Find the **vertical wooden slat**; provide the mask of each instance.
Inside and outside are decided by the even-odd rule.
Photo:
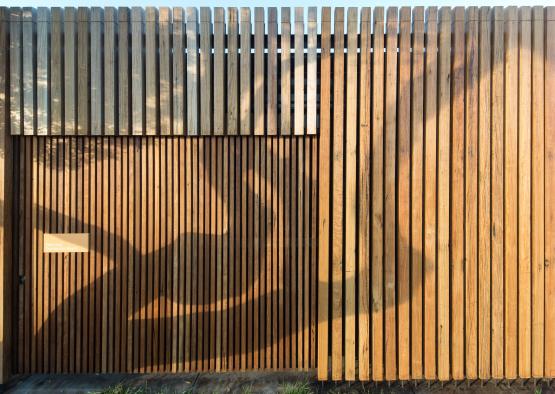
[[[36,82],[37,96],[36,100],[37,110],[36,126],[38,135],[45,135],[49,134],[50,128],[50,61],[51,52],[50,43],[50,10],[44,6],[37,9],[37,32],[36,41],[37,45],[36,54]]]
[[[491,317],[491,295],[490,291],[491,271],[491,126],[491,27],[489,21],[489,7],[480,7],[479,36],[479,83],[478,92],[479,102],[478,125],[478,199],[478,265],[479,297],[478,314],[479,318],[478,325],[478,376],[482,379],[489,378],[491,374],[491,361],[490,357],[491,351],[490,331]]]
[[[104,131],[104,77],[103,45],[102,41],[104,18],[104,10],[99,7],[91,7],[90,40],[90,88],[91,92],[90,101],[90,135],[102,135]]]
[[[555,357],[553,353],[555,349],[555,338],[554,333],[555,315],[554,311],[555,291],[554,257],[555,245],[554,239],[555,231],[555,207],[552,183],[546,183],[545,206],[546,211],[545,234],[545,259],[546,263],[545,270],[545,368],[544,375],[550,377],[555,376]],[[552,6],[545,8],[545,109],[555,108],[555,98],[554,94],[555,88],[555,8]],[[553,132],[547,132],[545,139],[545,174],[552,174],[555,169],[555,141]],[[545,113],[545,129],[553,131],[555,126],[555,114],[548,109]]]
[[[78,116],[77,112],[78,94],[78,60],[77,55],[78,51],[77,30],[77,10],[73,7],[65,7],[63,12],[64,18],[64,45],[63,56],[64,72],[63,101],[64,135],[74,135],[78,133]]]
[[[240,92],[239,96],[240,132],[241,135],[247,135],[251,134],[251,83],[250,78],[245,78],[244,75],[251,76],[251,19],[250,8],[241,7],[240,24]]]
[[[544,20],[543,7],[534,6],[532,12],[532,129],[532,265],[532,377],[539,377],[544,375],[544,310],[545,252],[544,216],[545,212],[544,185],[545,174],[544,161],[545,138],[544,111],[544,47],[545,43]]]
[[[50,104],[51,112],[51,123],[50,128],[51,134],[63,134],[63,95],[64,73],[64,53],[62,44],[63,42],[63,26],[64,22],[62,9],[54,6],[51,10],[51,17],[52,21],[51,28],[51,53],[50,64],[51,76],[50,74],[51,86]]]
[[[344,11],[343,7],[336,7],[334,18],[334,73],[333,106],[332,169],[332,204],[334,208],[331,219],[332,227],[332,335],[332,380],[341,380],[343,376],[343,367],[342,363],[343,345],[342,325],[343,317],[343,252],[343,160],[344,151],[343,147],[344,133],[343,129],[344,115],[343,111],[344,89]]]
[[[211,42],[212,28],[212,22],[211,9],[208,7],[201,7],[200,10],[200,95],[201,99],[200,106],[201,135],[210,135],[212,131],[212,56],[212,46]]]
[[[159,13],[157,8],[153,7],[145,7],[145,41],[144,45],[145,61],[145,74],[146,120],[146,135],[154,135],[158,134],[160,108],[159,85],[159,42],[158,37]]]
[[[239,131],[239,79],[238,70],[239,65],[238,52],[238,12],[237,8],[232,7],[228,8],[227,27],[227,108],[227,135],[236,135]]]
[[[9,88],[10,132],[13,136],[23,134],[23,128],[24,124],[23,117],[23,100],[24,96],[23,85],[23,50],[24,44],[22,40],[22,12],[21,8],[10,8],[9,14],[10,22],[10,31],[9,36],[10,40],[9,53],[10,64],[9,75]]]
[[[465,74],[465,15],[463,7],[455,7],[452,12],[453,28],[452,60],[451,67],[451,144],[450,205],[450,270],[451,292],[451,321],[450,326],[451,334],[451,375],[453,379],[461,380],[464,376],[464,236],[464,167],[465,153],[464,144],[465,140],[464,103],[465,94],[464,90]]]
[[[346,108],[345,116],[346,122],[345,171],[345,296],[345,380],[355,380],[355,350],[356,330],[355,326],[356,268],[356,231],[357,215],[356,211],[357,203],[357,92],[357,41],[358,19],[358,8],[349,6],[347,20],[347,45]]]
[[[131,84],[132,100],[131,98],[132,108],[132,135],[140,135],[144,134],[145,124],[145,88],[144,75],[145,71],[144,66],[143,43],[144,43],[143,30],[143,9],[139,7],[133,7],[131,13],[131,29],[132,33],[131,44],[131,71],[132,77]]]
[[[505,74],[504,85],[505,93],[504,122],[505,126],[504,135],[504,220],[504,281],[505,293],[504,310],[505,362],[504,374],[506,378],[513,379],[517,378],[517,307],[518,271],[517,267],[518,251],[518,160],[514,159],[518,157],[518,16],[516,7],[506,7],[505,12]]]
[[[185,17],[183,7],[173,7],[172,40],[173,49],[172,60],[172,85],[173,107],[171,112],[173,121],[172,135],[184,135],[186,123],[185,114],[185,86],[186,80],[185,57],[184,25]]]
[[[296,7],[295,10],[294,37],[294,104],[293,113],[294,111],[294,135],[300,135],[304,134],[305,121],[305,112],[304,65],[304,7]]]
[[[127,135],[131,134],[132,114],[131,104],[132,100],[131,96],[132,94],[132,82],[130,48],[131,21],[129,8],[125,7],[118,7],[118,14],[117,39],[117,73],[118,103],[117,109],[118,127],[118,135]]]
[[[397,301],[398,370],[398,379],[407,380],[410,375],[410,288],[410,205],[410,160],[411,156],[410,147],[410,137],[411,133],[410,126],[410,74],[411,18],[410,7],[401,7],[399,14],[399,54],[397,118],[397,156],[396,160],[397,164],[396,183],[397,191],[396,204],[398,217],[396,235],[396,253],[397,265],[396,269]],[[386,116],[393,108],[387,107]]]
[[[278,125],[277,121],[279,117],[278,112],[278,58],[277,51],[278,40],[277,7],[269,7],[267,13],[267,34],[268,38],[267,51],[266,84],[267,85],[266,106],[266,129],[268,135],[277,135]]]
[[[253,77],[254,85],[254,135],[263,135],[265,130],[265,110],[264,89],[265,85],[264,70],[265,44],[265,26],[264,7],[255,7],[254,56],[254,73]]]
[[[23,8],[22,17],[22,45],[23,49],[22,54],[23,66],[23,107],[22,112],[23,130],[23,134],[32,136],[35,132],[36,122],[36,99],[35,95],[37,94],[35,81],[36,75],[35,65],[36,57],[36,40],[34,39],[36,18],[34,9],[30,8]]]
[[[365,7],[361,9],[360,24],[360,62],[359,95],[360,99],[359,110],[359,144],[358,159],[359,163],[358,182],[358,200],[359,212],[357,220],[358,230],[358,265],[357,274],[359,282],[358,297],[359,314],[358,319],[358,358],[359,380],[370,380],[370,314],[371,308],[370,299],[371,233],[371,146],[371,51],[372,43],[371,38],[372,34],[371,27],[371,11],[369,7]],[[312,174],[313,178],[317,174]]]
[[[531,141],[531,55],[532,51],[531,42],[531,7],[520,7],[519,12],[519,28],[518,71],[519,75],[518,86],[518,191],[518,320],[518,376],[524,378],[531,378],[531,243]]]
[[[197,135],[199,132],[199,58],[198,49],[198,18],[197,9],[189,6],[186,10],[187,15],[186,28],[187,52],[187,94],[186,98],[187,108],[187,135]]]
[[[214,102],[214,135],[223,135],[225,130],[225,76],[225,12],[223,7],[216,7],[214,10],[214,84],[213,88]]]
[[[118,127],[117,111],[116,110],[118,106],[117,85],[118,70],[117,69],[117,23],[118,19],[117,10],[113,7],[106,7],[104,10],[104,84],[104,98],[103,102],[104,108],[104,135],[115,135]]]
[[[449,310],[450,291],[449,286],[449,226],[450,170],[450,75],[451,57],[450,53],[451,39],[451,9],[443,6],[440,10],[439,23],[438,83],[438,143],[437,172],[438,179],[437,202],[437,277],[438,323],[437,333],[438,359],[438,379],[443,380],[448,380],[450,371],[449,346],[450,327]]]
[[[159,11],[160,12],[159,19],[159,79],[160,131],[161,135],[173,135],[172,125],[173,127],[172,118],[173,114],[172,101],[172,96],[173,92],[172,87],[172,43],[171,39],[172,35],[172,13],[170,8],[166,7],[161,7]]]
[[[478,206],[478,155],[478,86],[479,82],[478,67],[479,56],[478,37],[479,20],[478,7],[469,7],[466,12],[466,25],[467,37],[466,41],[465,94],[465,188],[465,279],[465,292],[466,296],[465,303],[465,350],[466,372],[467,378],[476,379],[478,375],[478,311]]]
[[[385,319],[385,380],[394,380],[397,375],[397,346],[396,323],[396,268],[395,264],[396,246],[396,155],[397,99],[396,85],[397,77],[397,54],[398,10],[395,6],[387,8],[385,75],[385,98],[384,102],[385,120],[384,137],[385,141],[384,156],[384,195],[385,199],[384,218],[384,245]]]
[[[306,119],[306,133],[310,135],[317,133],[317,14],[316,7],[308,7],[308,16],[307,31],[308,35],[307,44],[306,86],[306,106],[307,110]]]
[[[411,379],[421,379],[423,375],[423,328],[424,324],[423,315],[424,307],[423,303],[424,279],[423,275],[424,235],[423,231],[424,201],[424,122],[424,85],[425,81],[424,68],[424,7],[415,7],[412,11],[412,27],[413,31],[412,44],[413,49],[411,62],[412,66],[411,73],[412,82],[411,103],[411,190],[411,223],[410,232],[411,240],[410,245],[411,275]]]
[[[291,36],[290,13],[290,7],[281,7],[281,78],[280,123],[280,135],[287,135],[291,134]]]
[[[320,92],[320,107],[319,172],[321,176],[319,184],[318,242],[318,314],[318,371],[317,375],[319,380],[327,380],[329,375],[329,324],[330,320],[329,307],[330,287],[329,283],[330,229],[330,140],[331,63],[330,49],[331,45],[331,7],[323,7],[321,13],[321,52],[320,71],[321,75]]]
[[[0,306],[0,384],[5,385],[10,377],[17,362],[17,351],[13,342],[18,337],[16,332],[12,328],[17,320],[17,313],[12,308],[12,302],[16,302],[16,296],[11,294],[17,293],[10,279],[18,272],[17,266],[11,260],[19,254],[12,250],[12,233],[17,224],[12,225],[11,210],[18,204],[12,204],[13,196],[17,191],[17,183],[12,183],[13,168],[12,143],[9,129],[10,125],[9,118],[9,77],[10,67],[8,63],[9,53],[9,40],[8,11],[7,7],[0,7],[0,52],[1,56],[0,75],[0,147],[2,154],[0,161],[0,172],[2,179],[0,183],[0,194],[2,202],[0,216],[0,292],[2,299]],[[22,342],[22,337],[17,340]]]
[[[504,54],[504,36],[503,32],[504,26],[504,17],[502,7],[494,7],[492,14],[493,35],[492,40],[492,57],[491,98],[492,102],[491,115],[491,177],[492,181],[491,202],[492,235],[491,246],[492,259],[491,266],[491,287],[492,307],[491,311],[492,333],[491,343],[492,373],[492,378],[503,378],[503,345],[504,341],[503,328],[503,245],[504,234],[503,211],[503,200],[504,178],[503,174],[504,148],[504,136],[503,109],[504,105],[503,88]]]

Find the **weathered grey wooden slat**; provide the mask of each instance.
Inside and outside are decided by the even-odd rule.
[[[172,135],[172,60],[171,39],[171,28],[172,16],[171,9],[167,7],[160,7],[159,26],[159,65],[160,75],[159,73],[160,95],[159,99],[160,105],[160,135]]]
[[[117,97],[117,80],[118,76],[117,63],[117,54],[116,39],[117,23],[118,17],[116,8],[112,7],[106,7],[104,11],[104,98],[103,102],[104,108],[104,135],[115,135],[118,125],[117,114],[116,110],[118,106]]]
[[[270,7],[268,10],[268,41],[267,70],[266,74],[267,84],[267,95],[266,108],[267,114],[266,125],[267,135],[276,135],[278,128],[277,122],[278,116],[277,108],[278,104],[278,91],[277,86],[278,78],[277,69],[278,71],[277,56],[277,44],[278,38],[277,34],[278,30],[277,19],[277,7]]]
[[[254,58],[255,62],[254,67],[254,135],[264,135],[264,75],[264,48],[265,46],[264,41],[265,37],[264,24],[264,7],[255,7],[255,34],[254,39],[255,45]]]
[[[132,41],[132,49],[131,53],[132,61],[132,113],[132,135],[140,135],[144,133],[145,119],[144,99],[145,89],[144,79],[143,32],[143,9],[139,7],[133,7],[131,15]]]
[[[184,11],[182,7],[175,7],[173,10],[173,57],[172,55],[173,64],[173,134],[178,135],[183,135],[185,128],[185,116],[184,112],[185,106],[185,63],[184,21]]]
[[[104,10],[99,7],[91,7],[91,13],[90,36],[90,46],[91,50],[90,55],[90,61],[91,73],[90,77],[91,101],[90,113],[91,131],[91,135],[102,135],[104,132],[104,71],[102,34],[104,21]]]
[[[251,19],[250,8],[241,7],[240,24],[240,75],[251,75]],[[240,133],[243,135],[247,135],[251,134],[251,83],[250,78],[240,78],[240,96],[239,100],[240,124]]]
[[[87,135],[90,131],[90,69],[89,65],[90,59],[90,54],[89,50],[90,46],[89,35],[89,9],[85,7],[78,7],[78,23],[77,48],[78,70],[77,103],[77,126],[79,135]]]
[[[146,135],[156,135],[159,125],[159,98],[158,55],[158,44],[157,40],[158,28],[158,9],[154,7],[146,7],[145,12],[145,67],[146,89]]]
[[[307,96],[306,100],[307,104],[306,127],[306,133],[310,135],[316,134],[317,128],[317,7],[310,7],[308,10],[308,18],[307,67],[306,77],[307,89]]]
[[[187,135],[197,135],[199,132],[199,76],[198,49],[198,22],[197,9],[190,6],[187,10],[186,32],[187,42]]]
[[[119,7],[118,12],[118,46],[117,50],[118,54],[117,64],[118,68],[118,129],[119,135],[129,135],[131,130],[131,77],[130,46],[130,12],[128,7]]]
[[[212,58],[212,48],[211,44],[212,26],[211,9],[208,7],[201,7],[200,12],[200,91],[201,101],[200,105],[201,121],[201,135],[210,135],[212,130]]]
[[[305,80],[304,75],[304,7],[295,7],[294,42],[295,42],[294,65],[294,128],[294,135],[300,135],[304,134],[305,120],[305,93],[304,84]]]
[[[214,112],[213,127],[215,135],[223,135],[225,131],[225,10],[221,7],[216,7],[214,10],[214,75],[213,77],[214,81],[213,92],[212,90],[214,105]]]
[[[64,135],[73,135],[77,134],[77,77],[78,73],[77,66],[77,10],[73,7],[64,7],[64,51],[63,55],[64,73],[64,90],[63,94],[64,124]]]
[[[35,133],[36,121],[36,99],[35,95],[36,89],[35,58],[36,58],[34,41],[35,27],[35,11],[31,8],[24,8],[22,15],[22,35],[23,57],[23,130],[25,135],[32,135]]]
[[[63,49],[63,26],[64,28],[63,9],[54,6],[51,10],[51,53],[50,72],[51,90],[50,97],[51,119],[50,131],[52,135],[58,135],[63,133],[63,87],[64,79],[63,58],[64,54]]]
[[[50,10],[44,6],[37,9],[37,55],[36,75],[37,97],[37,135],[46,135],[49,133],[50,119],[50,103],[49,99],[50,79],[50,44],[49,40],[50,28]]]
[[[227,135],[237,135],[239,128],[238,122],[239,118],[238,113],[239,110],[238,85],[238,12],[237,8],[232,7],[228,8],[227,29],[227,49],[228,53],[227,66]]]
[[[282,7],[281,10],[281,109],[280,114],[281,118],[280,127],[280,135],[287,135],[291,134],[291,72],[290,47],[290,36],[291,32],[290,19],[290,9],[287,7]]]
[[[9,13],[10,21],[10,85],[9,89],[10,93],[10,129],[12,135],[19,135],[23,133],[23,65],[22,18],[22,12],[21,8],[15,7],[10,9]]]

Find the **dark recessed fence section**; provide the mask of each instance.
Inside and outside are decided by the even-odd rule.
[[[10,373],[315,369],[320,380],[434,380],[555,378],[555,101],[555,7],[362,8],[254,9],[216,8],[70,8],[0,8],[0,294],[0,362],[3,381]],[[44,253],[44,233],[89,233],[90,253]]]

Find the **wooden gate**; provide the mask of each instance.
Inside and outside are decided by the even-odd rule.
[[[317,369],[318,379],[401,380],[555,378],[555,192],[550,175],[555,172],[555,13],[554,7],[359,8],[255,8],[253,21],[250,8],[159,8],[0,8],[0,223],[1,303],[0,381],[13,372],[80,372]],[[90,240],[89,253],[43,253],[45,233],[87,233]]]

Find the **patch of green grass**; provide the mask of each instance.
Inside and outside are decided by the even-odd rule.
[[[298,381],[300,382],[290,383],[286,383],[282,385],[281,393],[285,394],[308,394],[313,393],[313,390],[312,390],[308,381]]]
[[[243,394],[253,394],[252,384],[249,384],[249,385],[242,387],[241,392]]]
[[[92,394],[145,394],[146,390],[145,389],[141,387],[139,388],[127,387],[121,384],[117,384],[119,385],[109,387],[100,391],[91,393]]]

